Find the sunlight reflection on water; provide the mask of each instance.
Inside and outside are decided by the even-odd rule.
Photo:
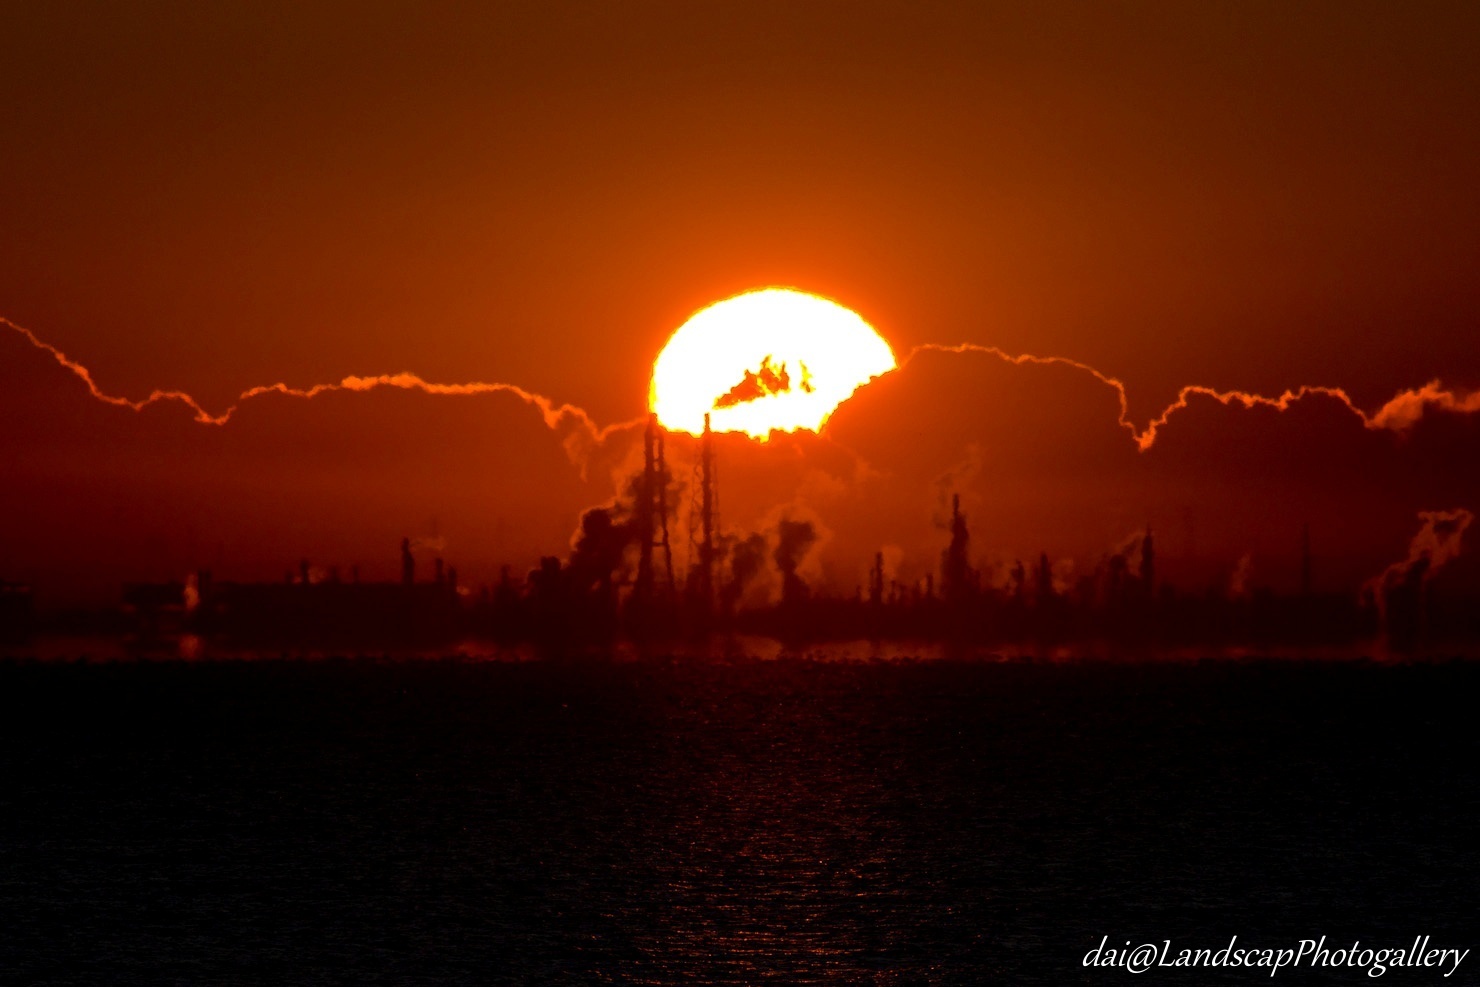
[[[553,648],[525,642],[510,643],[472,637],[432,647],[349,648],[325,646],[241,646],[192,634],[147,637],[98,635],[39,635],[27,641],[0,646],[0,658],[47,661],[144,661],[321,660],[347,657],[385,660],[430,659],[506,662],[549,660],[598,660],[622,662],[667,659],[850,662],[952,661],[1024,663],[1188,661],[1216,660],[1255,661],[1281,658],[1319,661],[1372,660],[1381,662],[1480,657],[1475,646],[1439,646],[1427,651],[1396,651],[1381,639],[1337,646],[1242,645],[1165,647],[1104,642],[1061,644],[1029,642],[985,646],[938,641],[855,640],[795,643],[754,635],[716,635],[699,642],[644,644],[623,641],[597,646]]]
[[[1088,661],[951,660],[927,649],[805,648],[740,659],[762,643],[736,640],[692,660],[640,652],[584,658],[466,645],[466,660],[0,662],[0,769],[10,798],[0,819],[8,867],[0,894],[0,979],[8,983],[713,983],[1054,984],[1082,982],[1078,959],[1108,931],[1226,941],[1230,934],[1295,939],[1320,925],[1374,941],[1423,932],[1452,939],[1471,931],[1477,861],[1471,822],[1480,808],[1473,706],[1478,667],[1471,663]]]

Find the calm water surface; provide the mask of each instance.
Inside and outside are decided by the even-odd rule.
[[[1425,933],[1448,945],[1479,946],[1480,820],[1480,666],[1468,662],[1232,661],[1201,662],[813,660],[778,654],[768,658],[541,658],[512,662],[431,661],[0,662],[0,854],[0,981],[7,983],[270,984],[1115,983],[1132,975],[1080,966],[1101,937],[1220,947],[1229,939],[1282,946],[1320,934],[1395,947]],[[1254,972],[1151,973],[1144,980],[1166,983],[1255,982]],[[1281,971],[1281,982],[1317,982],[1306,972]],[[1386,981],[1441,980],[1391,971]]]

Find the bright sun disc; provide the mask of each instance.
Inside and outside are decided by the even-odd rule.
[[[676,331],[655,361],[649,406],[665,429],[701,434],[707,412],[714,431],[742,431],[764,440],[772,431],[819,430],[834,409],[872,378],[896,368],[891,347],[857,314],[831,301],[793,289],[768,287],[720,301],[696,313]]]

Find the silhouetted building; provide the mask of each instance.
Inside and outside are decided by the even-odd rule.
[[[941,577],[943,595],[947,602],[960,603],[972,595],[972,576],[969,560],[969,545],[970,537],[965,516],[960,512],[959,493],[952,496],[952,514],[950,524],[950,542],[942,556]]]
[[[124,587],[123,611],[144,634],[202,633],[245,642],[351,642],[429,643],[448,639],[461,631],[464,617],[452,569],[439,582],[415,583],[411,577],[409,540],[402,539],[403,580],[399,582],[369,583],[339,579],[336,568],[330,568],[328,578],[319,578],[307,559],[301,561],[283,582],[259,583],[220,581],[204,570],[183,581],[129,584]]]
[[[1300,596],[1308,599],[1313,593],[1313,576],[1309,522],[1302,524],[1301,543],[1300,586]]]
[[[1052,570],[1047,554],[1042,552],[1038,563],[1035,593],[1035,598],[1039,605],[1045,605],[1055,597]]]

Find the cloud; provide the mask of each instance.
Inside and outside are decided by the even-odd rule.
[[[801,431],[758,442],[738,433],[715,435],[723,532],[742,547],[758,534],[767,545],[757,567],[741,547],[736,575],[756,593],[780,589],[775,552],[781,520],[806,521],[817,536],[792,569],[808,585],[849,593],[885,546],[890,577],[912,582],[938,570],[943,538],[939,525],[955,493],[969,506],[973,564],[989,570],[991,559],[1060,559],[1053,572],[1062,586],[1076,557],[1083,573],[1126,533],[1153,523],[1158,533],[1158,576],[1185,587],[1211,585],[1255,545],[1261,581],[1295,583],[1299,526],[1311,521],[1323,577],[1357,586],[1410,539],[1413,513],[1439,501],[1470,511],[1480,482],[1480,399],[1430,382],[1365,413],[1339,387],[1296,387],[1276,397],[1190,386],[1149,422],[1131,422],[1125,385],[1082,361],[967,346],[923,346],[839,407],[819,436]],[[459,568],[473,580],[507,560],[519,569],[564,546],[590,505],[613,505],[640,464],[642,418],[601,426],[583,410],[501,382],[436,383],[409,373],[350,377],[298,389],[279,383],[246,389],[226,411],[211,413],[186,392],[159,390],[138,401],[103,392],[89,369],[16,324],[0,320],[82,383],[99,410],[90,413],[81,394],[56,415],[57,395],[32,389],[10,395],[0,427],[29,450],[0,500],[17,520],[12,557],[34,566],[107,557],[112,575],[158,563],[175,576],[214,538],[233,542],[225,561],[270,574],[306,554],[346,564],[437,514],[457,547]],[[684,563],[698,440],[678,432],[667,437],[675,563]],[[113,410],[179,404],[205,429],[190,428],[183,418],[128,418]],[[66,531],[62,549],[29,535],[32,530]],[[153,525],[166,532],[167,549],[151,548]],[[594,551],[621,533],[592,531]],[[173,505],[170,523],[155,522],[160,503]],[[441,400],[483,395],[503,401]]]
[[[1480,413],[1480,391],[1468,393],[1445,388],[1439,380],[1430,381],[1421,388],[1402,390],[1371,415],[1362,410],[1343,388],[1320,385],[1302,385],[1272,397],[1241,390],[1220,390],[1200,385],[1189,385],[1181,388],[1175,400],[1143,426],[1130,419],[1128,392],[1123,382],[1083,362],[1065,357],[1028,354],[1011,354],[997,347],[968,344],[947,345],[923,344],[910,353],[905,363],[921,352],[976,353],[988,354],[1014,365],[1068,366],[1082,372],[1111,390],[1116,396],[1119,407],[1117,424],[1127,431],[1139,450],[1149,450],[1155,444],[1159,430],[1166,426],[1174,414],[1187,409],[1195,398],[1207,398],[1225,405],[1248,408],[1265,407],[1285,411],[1302,400],[1313,397],[1329,398],[1341,404],[1368,428],[1402,431],[1411,427],[1430,409],[1466,414]]]
[[[417,391],[436,396],[468,396],[488,394],[509,394],[538,409],[548,429],[563,433],[563,444],[573,463],[584,465],[595,447],[615,431],[631,427],[635,422],[622,422],[599,428],[586,411],[572,404],[562,404],[513,384],[496,382],[435,383],[409,372],[365,376],[349,375],[337,381],[296,388],[283,382],[254,386],[241,392],[234,403],[218,413],[212,413],[186,391],[157,389],[142,399],[132,399],[107,393],[97,383],[90,369],[38,337],[33,331],[0,316],[0,323],[24,337],[33,347],[51,356],[53,360],[83,382],[91,396],[106,404],[139,412],[153,405],[175,403],[188,408],[197,424],[225,426],[244,403],[270,394],[309,400],[331,392],[366,392],[383,388]]]
[[[784,362],[777,366],[772,365],[772,356],[763,357],[758,371],[746,370],[742,381],[726,393],[714,401],[714,408],[720,409],[790,391],[792,387],[791,376]],[[815,390],[805,363],[799,363],[801,379],[798,387],[806,393]]]

